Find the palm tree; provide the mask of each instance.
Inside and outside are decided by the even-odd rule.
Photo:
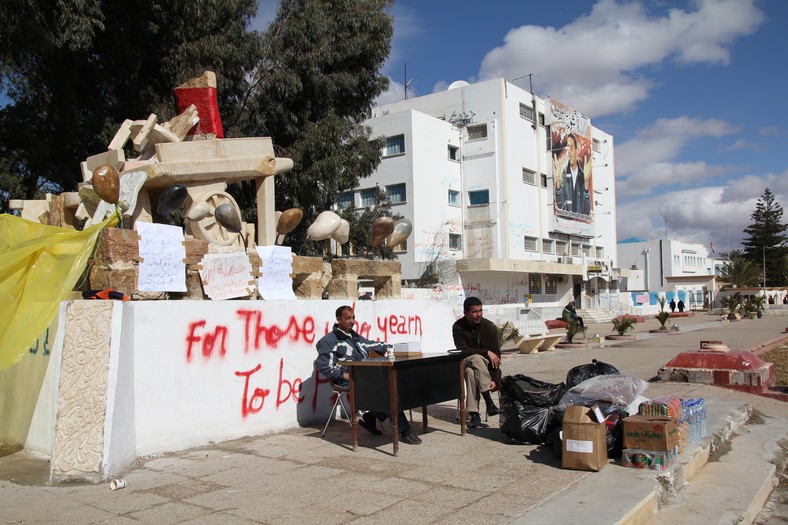
[[[721,278],[732,286],[737,288],[755,286],[762,282],[762,272],[758,265],[745,258],[743,250],[732,250],[726,254],[729,260],[724,263],[720,273]]]
[[[498,334],[499,348],[503,346],[507,343],[517,341],[521,336],[518,329],[514,325],[507,320],[502,326],[498,326]]]
[[[736,310],[740,305],[742,301],[741,293],[737,292],[733,295],[721,298],[721,302],[722,306],[728,309],[728,314],[727,319],[732,320],[736,320]]]
[[[660,311],[655,317],[660,323],[660,330],[667,330],[666,323],[670,317],[670,313],[665,311],[665,305],[667,302],[667,297],[658,297],[658,302],[660,306]]]
[[[635,326],[633,325],[637,324],[637,320],[635,317],[625,316],[615,318],[612,322],[614,330],[621,336],[625,335],[626,332],[630,330],[634,330]]]

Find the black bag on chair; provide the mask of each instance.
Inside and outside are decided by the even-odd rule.
[[[500,392],[501,410],[499,419],[501,432],[515,441],[533,444],[542,444],[550,431],[561,423],[555,418],[552,407],[559,401],[566,391],[563,383],[559,384],[551,384],[523,375],[519,374],[512,376],[503,377]]]

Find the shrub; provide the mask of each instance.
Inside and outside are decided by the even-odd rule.
[[[579,333],[585,335],[586,327],[579,324],[577,320],[573,319],[567,322],[568,326],[566,334],[566,342],[572,344],[574,337]]]
[[[626,332],[634,329],[634,325],[637,324],[637,318],[627,316],[617,317],[618,318],[613,319],[613,326],[614,330],[620,335],[625,335]]]
[[[498,327],[498,334],[499,348],[505,344],[509,342],[513,343],[518,340],[521,336],[518,330],[513,324],[508,321],[506,321],[503,325]]]

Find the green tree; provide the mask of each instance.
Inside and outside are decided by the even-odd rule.
[[[763,266],[765,260],[765,270],[766,274],[763,278],[766,285],[773,286],[783,286],[788,284],[788,249],[785,245],[788,238],[785,233],[788,228],[788,224],[782,223],[783,208],[775,199],[774,194],[767,187],[757,202],[756,207],[751,216],[753,223],[743,230],[747,236],[743,243],[746,256],[748,260],[757,265]]]
[[[388,79],[379,73],[390,49],[393,22],[385,10],[391,5],[391,0],[282,0],[277,16],[267,31],[264,44],[264,62],[257,67],[253,80],[252,105],[261,109],[262,122],[247,122],[250,129],[260,125],[259,133],[271,136],[283,154],[294,160],[294,170],[275,178],[277,209],[301,208],[305,217],[291,236],[294,250],[301,255],[318,254],[321,246],[305,240],[305,232],[318,213],[330,208],[339,193],[356,187],[360,179],[369,176],[379,164],[382,139],[371,140],[369,128],[363,125],[366,113],[376,97],[388,87]],[[247,186],[232,190],[247,211],[245,217],[251,220],[250,192]]]
[[[762,275],[760,266],[747,259],[745,253],[741,250],[734,249],[724,255],[729,259],[724,262],[720,272],[721,279],[730,285],[737,288],[755,286],[761,283]]]
[[[0,110],[1,169],[5,175],[20,181],[9,189],[10,198],[33,198],[42,186],[49,186],[50,191],[74,190],[81,177],[79,165],[86,157],[103,151],[124,119],[145,119],[152,111],[163,121],[177,113],[172,88],[206,70],[215,71],[219,85],[219,107],[225,120],[233,123],[241,113],[248,89],[247,76],[258,62],[261,52],[261,36],[245,29],[257,9],[257,0],[198,0],[171,2],[151,0],[128,0],[121,2],[107,2],[99,0],[58,0],[56,9],[50,0],[9,0],[0,2],[0,19],[4,22],[0,36],[0,85],[5,88],[10,104]]]

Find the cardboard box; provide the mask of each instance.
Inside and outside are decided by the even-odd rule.
[[[624,448],[666,451],[672,451],[679,443],[679,427],[672,418],[657,418],[645,416],[632,416],[623,420],[624,442]]]
[[[569,405],[566,410],[563,421],[562,434],[562,468],[581,470],[598,471],[607,464],[606,426],[604,422],[597,423],[594,413],[597,406],[588,407],[576,405]]]
[[[393,349],[395,356],[421,356],[422,352],[421,353],[420,343],[417,341],[413,342],[409,342],[393,343]]]

